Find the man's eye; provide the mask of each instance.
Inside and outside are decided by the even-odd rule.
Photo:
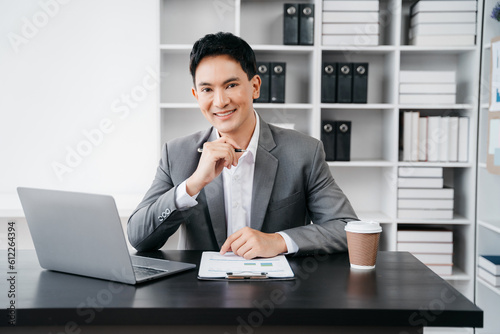
[[[209,88],[202,88],[201,91],[204,92],[209,92],[212,90]]]
[[[232,83],[228,85],[228,88],[232,88],[237,86],[237,84],[236,83]]]

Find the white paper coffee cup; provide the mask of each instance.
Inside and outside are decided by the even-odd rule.
[[[382,229],[378,222],[370,221],[351,221],[346,224],[345,229],[347,237],[349,259],[351,268],[360,269],[371,269],[375,268],[380,236]]]

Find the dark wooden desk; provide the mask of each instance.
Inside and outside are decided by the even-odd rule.
[[[179,326],[176,332],[191,333],[199,332],[201,325],[205,333],[250,333],[280,333],[280,326],[308,327],[307,332],[338,328],[343,333],[363,332],[376,333],[378,328],[385,333],[418,333],[423,326],[466,327],[483,327],[483,312],[455,289],[407,252],[380,252],[375,270],[364,272],[350,270],[347,254],[288,258],[297,278],[293,281],[255,282],[228,282],[198,281],[196,269],[141,285],[133,286],[44,270],[40,268],[34,251],[20,251],[17,258],[16,315],[16,327],[8,330],[22,330],[23,326],[59,326],[57,333],[78,333],[85,326],[84,334],[100,326]],[[201,253],[193,250],[146,253],[150,256],[199,264]],[[7,310],[3,301],[0,313],[0,326],[7,326]],[[7,256],[5,252],[1,252],[4,260],[0,259],[4,270]],[[5,300],[6,291],[2,291],[1,300]],[[160,327],[147,327],[140,330],[155,329]],[[289,327],[284,327],[286,332],[292,332]],[[107,327],[111,333],[113,327]]]

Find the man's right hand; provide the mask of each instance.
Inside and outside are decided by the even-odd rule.
[[[186,186],[186,191],[191,197],[201,191],[204,187],[215,179],[222,171],[224,167],[231,168],[231,166],[237,166],[238,159],[240,154],[235,152],[235,148],[238,148],[235,142],[231,139],[227,137],[223,137],[211,142],[204,142],[203,149],[196,171],[187,179]]]

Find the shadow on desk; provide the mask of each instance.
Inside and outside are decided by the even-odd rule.
[[[62,307],[77,307],[77,314],[83,317],[85,322],[90,323],[95,316],[95,313],[107,306],[119,305],[122,307],[132,307],[135,296],[136,290],[135,286],[116,282],[51,271],[45,270],[40,272],[34,301],[35,305],[44,305],[47,300],[54,296],[58,296],[58,304]]]

